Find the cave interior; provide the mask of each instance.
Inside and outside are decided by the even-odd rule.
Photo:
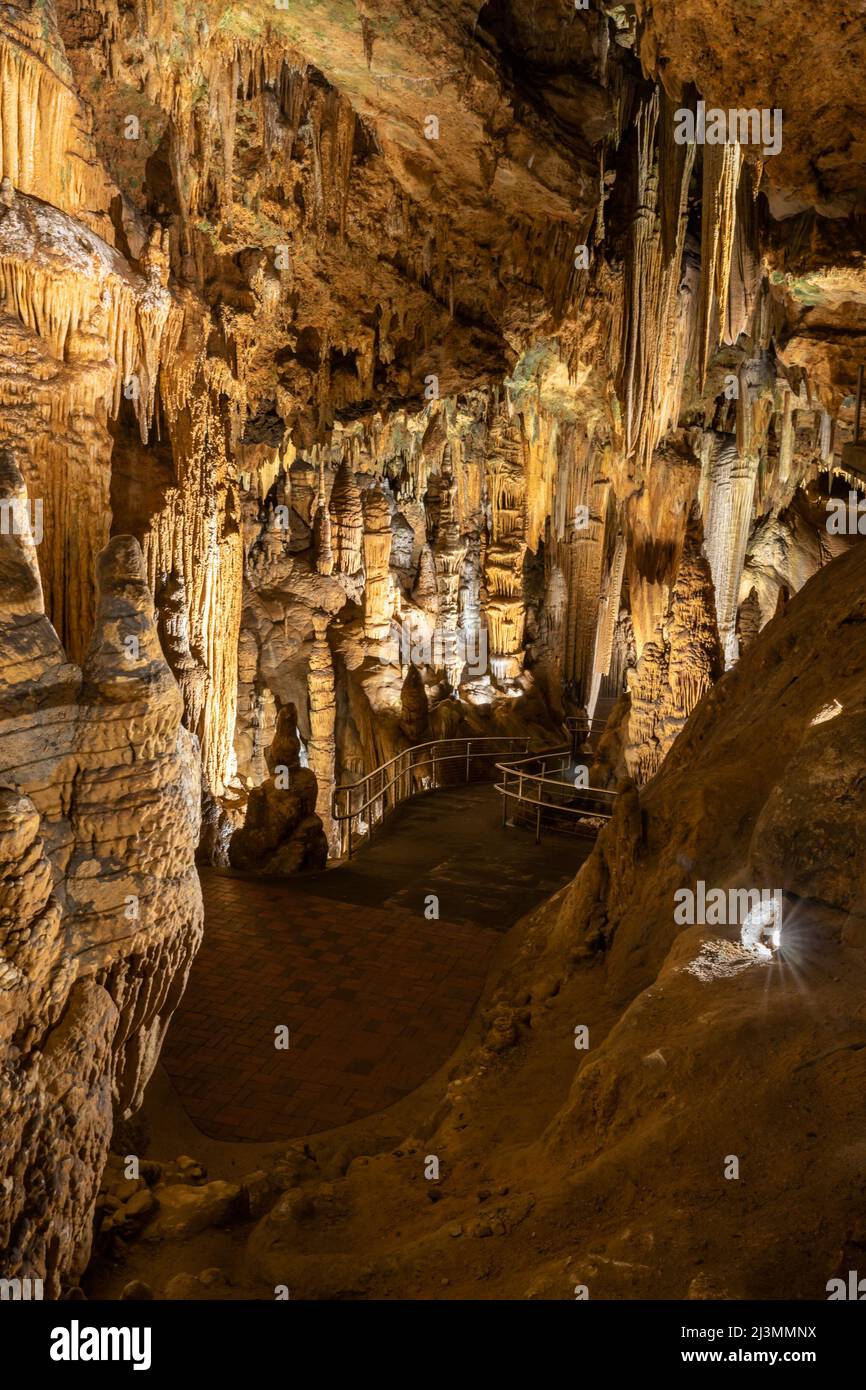
[[[354,0],[11,0],[0,21],[0,1281],[14,1296],[98,1301],[822,1299],[866,1257],[862,1099],[866,1073],[866,386],[866,26],[861,3],[720,0]]]

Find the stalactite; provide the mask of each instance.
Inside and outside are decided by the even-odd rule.
[[[479,531],[472,531],[466,535],[466,547],[462,567],[459,591],[459,627],[469,641],[478,641],[482,623],[481,580],[482,563],[481,558],[481,535]]]
[[[659,232],[656,208],[658,189],[658,171],[655,153],[656,130],[659,112],[659,95],[655,89],[640,108],[635,122],[637,146],[637,187],[629,256],[627,323],[627,336],[624,354],[624,390],[626,446],[629,453],[633,452],[637,441],[638,423],[642,418],[649,389],[650,344],[642,338],[641,327],[647,303],[655,297]]]
[[[751,333],[757,300],[761,268],[761,259],[757,236],[757,218],[755,208],[755,187],[750,165],[742,163],[737,187],[734,235],[727,300],[722,337],[725,342],[735,344],[741,335]]]
[[[107,210],[113,188],[95,154],[87,112],[69,84],[71,75],[61,55],[63,51],[52,6],[38,6],[31,16],[23,10],[7,11],[0,39],[0,178],[8,177],[15,188],[80,218],[103,237],[112,238],[112,225]]]
[[[736,624],[739,590],[752,516],[758,465],[757,458],[740,458],[734,437],[721,436],[717,440],[710,456],[704,516],[705,546],[715,587],[718,630],[726,666],[732,666],[738,655]]]
[[[626,605],[622,606],[614,630],[613,648],[608,675],[601,682],[600,695],[617,698],[627,687],[628,673],[634,669],[637,663],[637,654],[631,617]]]
[[[783,483],[787,482],[791,475],[793,462],[796,433],[795,400],[794,393],[789,389],[784,389],[783,412],[779,450],[779,480]]]
[[[239,68],[237,55],[233,55],[220,75],[212,90],[215,98],[215,116],[221,136],[223,159],[223,182],[222,197],[223,213],[230,223],[233,198],[233,168]]]
[[[327,576],[333,574],[334,564],[330,512],[327,506],[321,506],[316,513],[316,570],[320,575]]]
[[[592,681],[587,706],[588,714],[592,717],[600,691],[602,680],[610,671],[613,649],[615,629],[620,610],[620,603],[627,552],[626,539],[619,535],[609,571],[606,576],[599,604],[592,669]]]
[[[826,465],[832,463],[834,451],[834,422],[828,411],[822,410],[820,418],[819,451],[822,463]]]
[[[124,396],[134,404],[143,443],[147,442],[160,366],[176,351],[183,319],[168,290],[131,273],[120,255],[80,223],[21,194],[0,218],[0,294],[27,327],[40,336],[57,359],[96,364],[100,341],[106,347],[102,361],[114,364],[108,408],[116,416]],[[94,392],[102,389],[104,375],[92,370],[81,373],[82,394],[74,402],[76,409],[95,410]]]
[[[243,595],[243,553],[234,488],[228,485],[226,477],[231,450],[226,435],[226,420],[218,397],[201,378],[190,401],[171,422],[176,483],[166,496],[164,507],[153,517],[142,542],[150,584],[155,588],[161,575],[172,572],[183,579],[188,602],[190,646],[205,662],[210,678],[204,710],[197,733],[201,741],[203,764],[210,788],[217,796],[223,792],[232,756],[237,693],[237,647]]]
[[[232,769],[232,780],[236,777],[245,785],[258,785],[265,776],[263,750],[272,729],[275,713],[273,696],[269,690],[267,706],[259,687],[259,646],[254,632],[242,626],[238,643],[238,680],[237,709],[234,732],[234,761]]]
[[[622,345],[619,359],[612,358],[624,407],[626,453],[635,459],[639,477],[649,469],[655,447],[677,418],[693,330],[693,299],[682,279],[689,192],[696,147],[674,141],[674,105],[665,94],[654,90],[640,105],[635,123],[636,145],[636,183],[635,204],[626,258],[622,322]]]
[[[728,308],[728,296],[736,221],[737,197],[742,155],[739,143],[718,145],[705,145],[703,149],[703,176],[701,250],[701,272],[698,349],[698,375],[700,386],[704,386],[710,354],[723,335]]]

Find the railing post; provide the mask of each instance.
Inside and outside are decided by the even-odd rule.
[[[470,757],[471,739],[467,739],[466,744],[466,764],[465,769],[466,773],[465,780],[468,785],[470,778]]]
[[[541,804],[539,800],[537,812],[536,837],[536,844],[540,844],[541,838]]]

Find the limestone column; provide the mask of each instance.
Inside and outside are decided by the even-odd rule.
[[[430,616],[434,618],[438,610],[438,598],[435,561],[431,547],[426,542],[421,551],[419,558],[417,578],[412,593],[412,597],[417,606]]]
[[[455,688],[459,683],[463,661],[458,649],[459,589],[465,549],[461,541],[460,529],[454,510],[456,484],[450,471],[443,474],[440,492],[439,521],[436,541],[433,549],[438,603],[437,631],[442,641],[443,661],[449,683]]]
[[[389,569],[392,539],[390,503],[386,494],[381,488],[377,487],[365,492],[362,499],[364,524],[363,550],[366,579],[364,598],[364,631],[367,638],[373,641],[384,641],[389,635],[392,609],[389,580]]]
[[[489,464],[492,519],[492,533],[485,557],[485,573],[488,596],[487,614],[489,631],[491,673],[496,680],[516,679],[523,669],[523,641],[525,614],[523,586],[523,561],[526,549],[525,530],[525,505],[526,483],[521,447],[513,432],[500,427],[493,430],[494,455]]]
[[[311,734],[308,749],[308,762],[317,779],[318,787],[316,811],[322,821],[332,855],[339,852],[338,837],[331,815],[331,802],[334,783],[335,757],[335,722],[336,710],[334,668],[327,634],[329,614],[317,611],[313,616],[314,637],[308,676]]]
[[[336,475],[329,504],[335,573],[350,576],[356,575],[361,568],[363,545],[363,516],[360,492],[347,459],[344,457]]]
[[[320,575],[327,576],[332,574],[334,566],[330,513],[327,501],[324,477],[324,463],[320,461],[318,492],[313,512],[313,528],[316,553],[316,570]]]

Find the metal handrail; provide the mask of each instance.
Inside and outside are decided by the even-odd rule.
[[[334,789],[332,800],[332,817],[341,827],[341,839],[350,859],[352,855],[355,823],[372,809],[367,828],[371,837],[374,826],[381,825],[389,811],[419,792],[433,790],[442,785],[438,780],[438,768],[444,763],[463,762],[465,766],[465,782],[470,781],[470,764],[475,760],[507,757],[511,750],[517,755],[526,753],[532,740],[530,735],[518,736],[453,736],[428,741],[402,750],[384,763],[350,783],[344,783]],[[427,768],[432,769],[430,784],[418,787],[418,774]],[[461,751],[440,753],[440,748],[457,746]],[[353,805],[353,795],[361,790],[362,801]],[[428,757],[418,757],[429,751]],[[479,749],[472,745],[486,745]]]
[[[563,728],[571,740],[572,755],[576,759],[581,751],[582,747],[601,735],[607,726],[607,717],[601,716],[594,716],[590,718],[584,715],[569,715],[563,721]]]
[[[540,843],[543,815],[545,811],[554,812],[557,818],[571,816],[575,818],[574,829],[581,833],[588,833],[590,820],[610,820],[616,793],[606,788],[580,788],[560,777],[549,776],[548,769],[552,760],[559,762],[549,770],[560,773],[572,765],[569,753],[561,750],[546,750],[515,762],[496,764],[502,779],[495,788],[502,798],[502,824],[507,824],[509,801],[516,801],[519,807],[534,812],[536,823],[536,843]],[[525,764],[537,764],[541,762],[541,774],[525,770]],[[568,800],[556,800],[557,795],[567,794]]]

